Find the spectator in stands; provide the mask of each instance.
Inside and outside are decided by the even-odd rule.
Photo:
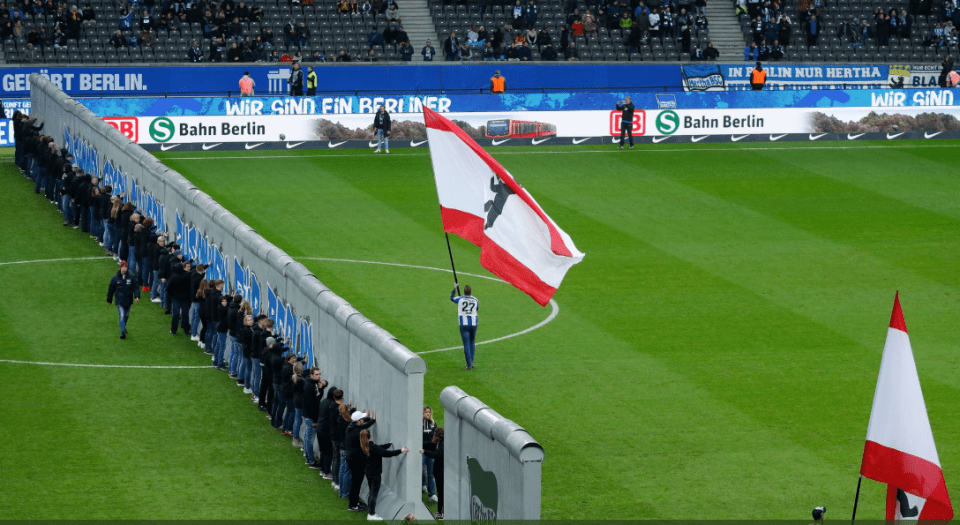
[[[758,15],[751,21],[750,26],[752,37],[753,42],[758,44],[763,35],[765,31],[765,27],[760,15]]]
[[[849,23],[848,19],[845,18],[838,28],[837,31],[837,38],[845,44],[849,44],[855,42],[857,39],[856,32],[854,29]]]
[[[409,36],[405,31],[402,25],[397,27],[395,40],[397,44],[401,44],[405,42],[409,41]]]
[[[783,47],[779,43],[779,41],[775,40],[770,52],[770,59],[773,61],[777,61],[781,60],[784,56],[784,51]]]
[[[399,36],[399,31],[398,27],[391,24],[386,27],[382,34],[383,40],[388,44],[393,46],[395,50],[397,44]]]
[[[139,36],[140,43],[144,47],[149,48],[155,43],[155,38],[152,32],[148,30],[143,30]]]
[[[375,12],[373,10],[369,0],[365,0],[363,4],[360,9],[361,9],[361,15],[365,17],[368,16],[375,16]]]
[[[704,60],[713,61],[719,58],[720,54],[718,50],[713,46],[712,42],[708,42],[707,47],[703,52],[703,56]]]
[[[436,51],[432,46],[430,41],[428,40],[425,44],[421,51],[421,54],[423,58],[423,61],[433,61],[433,57],[436,55]]]
[[[208,59],[211,62],[221,62],[223,59],[223,50],[224,42],[221,37],[216,37],[211,39],[210,46],[210,53]]]
[[[320,50],[314,50],[310,58],[310,61],[314,63],[320,63],[324,62],[325,58],[325,57]]]
[[[132,28],[133,18],[133,13],[129,12],[125,9],[122,9],[120,15],[120,28],[123,29],[128,30]]]
[[[408,39],[404,39],[401,43],[399,50],[401,61],[405,61],[408,62],[412,61],[412,57],[414,52],[413,46],[409,43]]]
[[[284,47],[288,52],[291,44],[292,43],[297,44],[297,26],[291,18],[283,27],[284,39]]]
[[[700,13],[696,15],[694,23],[695,27],[695,32],[698,36],[702,32],[709,34],[708,21],[704,13]]]
[[[202,49],[198,44],[197,40],[193,40],[192,44],[188,52],[188,58],[190,62],[203,62],[203,54]],[[120,34],[119,30],[117,33]]]
[[[660,26],[661,20],[660,15],[657,8],[655,7],[651,9],[651,12],[648,16],[648,30],[650,38],[656,38],[660,39]]]
[[[388,8],[385,13],[387,20],[392,20],[399,19],[399,9],[396,3],[391,1]]]
[[[68,50],[67,41],[67,36],[63,33],[59,27],[55,29],[53,37],[53,47],[57,49]],[[135,47],[134,45],[130,47]]]
[[[449,37],[444,41],[443,46],[446,61],[456,61],[458,57],[460,45],[460,41],[456,36],[456,32],[451,32]]]
[[[515,27],[523,29],[525,21],[524,7],[521,3],[521,0],[516,0],[515,4],[511,10],[513,20],[512,25]]]
[[[564,57],[566,61],[579,61],[579,51],[576,46],[575,42],[572,41],[568,43],[568,46],[564,53]]]
[[[570,26],[570,30],[574,39],[578,37],[584,37],[584,26],[581,18],[576,18]]]
[[[792,33],[792,25],[789,19],[786,15],[781,15],[778,25],[779,27],[778,37],[777,39],[784,47],[788,47],[790,44]]]
[[[680,33],[681,53],[688,54],[686,53],[691,53],[691,34],[689,25],[685,25],[680,27]],[[703,58],[702,56],[698,58],[698,60]]]
[[[14,38],[13,26],[12,22],[7,19],[0,28],[0,40],[6,40]]]
[[[752,62],[757,60],[759,54],[759,50],[756,44],[751,41],[749,45],[744,49],[744,61]]]
[[[259,35],[262,42],[268,47],[272,47],[275,36],[274,35],[272,28],[266,26],[262,26]]]
[[[481,59],[484,61],[494,61],[496,58],[493,47],[492,46],[492,42],[488,40],[484,43],[483,47],[480,52],[481,54]]]
[[[813,47],[817,46],[818,38],[822,28],[822,24],[816,15],[812,14],[805,28],[805,33],[808,47]]]
[[[26,48],[25,55],[28,62],[43,62],[42,52],[32,44],[28,43]]]
[[[460,45],[459,54],[459,59],[461,62],[468,61],[472,61],[473,57],[473,52],[472,48],[467,45],[465,41]]]
[[[232,42],[226,54],[226,62],[242,62],[242,52],[238,47],[236,42]]]
[[[525,27],[533,29],[536,25],[538,21],[538,8],[533,0],[527,0],[527,4],[524,9],[524,17]]]
[[[467,31],[466,36],[466,44],[473,47],[478,47],[482,45],[478,40],[478,35],[476,25],[472,25]]]
[[[347,50],[341,49],[338,54],[336,60],[336,62],[340,62],[342,63],[346,62],[350,62],[353,60],[352,59],[346,51]]]
[[[766,40],[764,39],[758,47],[758,61],[765,61],[769,60],[772,50],[770,45],[768,45]]]
[[[298,46],[302,48],[307,47],[309,43],[311,35],[311,30],[307,26],[305,21],[301,21],[299,26],[297,30],[297,35]]]
[[[887,46],[889,42],[890,29],[890,25],[885,13],[881,10],[876,19],[875,32],[878,46]]]
[[[673,13],[671,7],[665,7],[661,13],[661,35],[671,39],[675,38],[675,30]]]

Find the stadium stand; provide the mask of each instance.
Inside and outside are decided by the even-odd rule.
[[[191,41],[199,41],[203,60],[261,62],[298,60],[298,50],[306,63],[318,62],[317,50],[324,61],[399,61],[401,39],[409,40],[414,49],[413,60],[421,61],[420,50],[429,39],[443,61],[442,41],[454,30],[465,47],[457,56],[457,61],[510,60],[564,60],[567,42],[575,42],[578,61],[688,61],[712,41],[723,62],[758,59],[744,49],[756,41],[761,59],[797,62],[938,62],[957,47],[956,25],[960,25],[960,10],[938,0],[775,0],[752,1],[722,0],[647,0],[601,0],[590,5],[581,0],[509,3],[505,0],[403,0],[393,8],[384,0],[297,1],[277,0],[248,4],[234,0],[181,3],[168,0],[151,6],[122,0],[91,0],[81,9],[51,0],[24,3],[0,10],[0,34],[6,64],[116,64],[190,61]],[[373,27],[387,39],[387,46],[374,46],[369,55],[368,35]],[[238,42],[239,52],[230,52],[232,42]],[[811,26],[820,34],[808,39]],[[770,39],[781,40],[777,51]],[[529,58],[522,43],[528,40]],[[707,17],[696,17],[700,7]],[[483,40],[495,42],[488,49]],[[548,40],[552,49],[543,53]],[[847,19],[850,30],[840,24]]]

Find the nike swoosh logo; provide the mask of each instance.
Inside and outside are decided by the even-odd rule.
[[[208,150],[216,147],[222,144],[223,143],[218,143],[210,145],[204,144],[203,143],[202,149],[204,150]]]
[[[862,133],[854,135],[848,133],[848,137],[847,135],[848,140],[854,140],[864,135],[866,133]]]
[[[425,141],[417,142],[411,141],[410,146],[413,147],[417,147],[428,142],[428,140],[423,140]]]
[[[372,148],[373,147],[377,147],[378,145],[378,143],[373,141],[370,141],[368,144],[368,146]]]
[[[541,140],[535,139],[532,140],[532,145],[537,145],[539,144],[547,141],[551,139],[549,137]]]
[[[174,148],[179,146],[181,144],[174,144],[170,145],[166,144],[162,144],[160,149],[162,150],[160,151],[167,151]]]
[[[707,136],[704,136],[700,137],[691,137],[691,141],[695,143],[707,138]]]
[[[289,149],[293,148],[300,145],[304,143],[305,142],[299,142],[297,143],[292,143],[294,144],[288,143],[286,144],[286,148]]]
[[[335,144],[330,141],[328,141],[328,148],[334,148],[346,143],[347,141],[340,142]],[[287,147],[288,149],[297,145],[302,144],[302,142],[291,146],[288,142]]]
[[[493,146],[497,146],[504,143],[509,141],[511,139],[504,139],[504,140],[497,141],[499,140],[492,140],[492,144]]]
[[[901,133],[893,134],[891,135],[889,132],[886,137],[888,139],[893,139],[900,136],[904,134],[906,132],[899,132]]]
[[[654,137],[652,140],[653,143],[659,143],[666,140],[670,138],[670,136],[665,136],[661,137]]]
[[[769,141],[776,141],[786,136],[788,134],[783,134],[778,136],[770,135]]]
[[[931,134],[926,132],[924,133],[924,137],[927,139],[932,138],[942,133],[942,131],[934,133]]]
[[[264,143],[258,143],[253,145],[247,144],[245,144],[245,149],[248,150],[253,149],[263,144]]]
[[[583,143],[584,142],[588,140],[590,140],[589,136],[588,138],[580,139],[572,139],[572,142],[574,145]]]
[[[826,133],[822,133],[824,134],[816,135],[816,136],[812,134],[809,135],[809,140],[814,141],[826,135]]]
[[[736,142],[741,140],[747,137],[749,135],[738,136],[740,137],[731,136],[731,138],[732,142]]]

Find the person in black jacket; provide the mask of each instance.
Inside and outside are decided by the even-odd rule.
[[[201,341],[200,336],[201,319],[200,314],[200,310],[203,300],[198,294],[201,281],[205,280],[206,269],[203,264],[197,264],[194,270],[191,274],[190,289],[190,295],[191,301],[189,313],[191,340],[199,343]]]
[[[260,360],[263,347],[262,339],[263,328],[262,324],[266,317],[264,314],[259,314],[253,318],[253,324],[251,328],[250,343],[251,369],[250,379],[251,398],[252,402],[258,402],[260,390],[262,369]]]
[[[377,498],[381,484],[382,466],[382,459],[386,457],[392,457],[410,452],[408,448],[404,447],[398,450],[389,450],[393,443],[388,443],[379,445],[371,441],[369,430],[363,430],[360,434],[360,441],[362,450],[367,457],[365,472],[369,490],[368,501],[368,520],[373,520],[378,521],[383,519],[376,514],[376,506]]]
[[[251,341],[253,321],[252,308],[248,301],[243,301],[238,316],[241,320],[237,338],[238,339],[239,353],[241,361],[240,374],[236,384],[244,387],[244,393],[251,394],[251,373],[252,369],[251,354]]]
[[[218,315],[224,284],[223,280],[208,281],[210,288],[205,295],[204,299],[203,308],[205,310],[207,322],[205,324],[206,331],[202,347],[208,355],[214,355],[216,350],[217,338]]]
[[[293,352],[286,353],[286,355],[280,378],[280,387],[279,391],[282,402],[281,410],[283,411],[282,424],[282,435],[292,437],[296,413],[294,395],[294,367],[299,360],[297,355]]]
[[[294,365],[293,376],[293,383],[294,405],[295,416],[293,426],[293,440],[292,445],[303,449],[303,443],[300,438],[302,429],[303,417],[303,389],[305,385],[303,362],[299,362]]]
[[[316,434],[320,453],[321,476],[326,480],[332,480],[331,468],[332,456],[331,458],[332,448],[328,425],[329,421],[327,416],[329,413],[331,405],[337,404],[333,401],[334,389],[330,389],[327,394],[319,404],[319,408],[315,422],[317,430]]]
[[[229,377],[233,379],[238,379],[242,360],[240,349],[237,338],[242,318],[239,313],[243,299],[241,294],[236,294],[231,297],[232,301],[229,303],[227,313],[227,344],[226,348],[229,352],[228,360],[229,364]],[[238,380],[238,384],[241,384]]]
[[[116,300],[116,305],[119,315],[119,325],[121,333],[120,338],[125,340],[127,333],[126,324],[129,318],[130,309],[134,300],[139,301],[140,297],[140,292],[136,276],[131,274],[128,270],[127,262],[121,262],[119,271],[112,278],[109,285],[107,297],[107,303],[111,305],[115,296]]]
[[[444,493],[444,472],[443,468],[444,460],[444,448],[443,444],[444,436],[444,430],[441,426],[434,429],[434,436],[433,441],[435,445],[435,450],[420,450],[421,454],[434,460],[434,477],[436,481],[436,485],[438,497],[438,513],[434,516],[438,519],[443,519]]]
[[[264,318],[261,325],[263,329],[260,334],[261,346],[260,352],[261,376],[258,400],[260,411],[268,411],[268,418],[271,417],[276,400],[274,397],[274,392],[272,362],[272,353],[271,345],[273,341],[273,329],[274,321],[268,318]]]
[[[359,495],[366,466],[366,456],[361,448],[360,439],[360,432],[376,424],[376,417],[375,413],[368,414],[360,411],[355,411],[351,416],[351,423],[347,426],[345,434],[345,451],[347,464],[351,475],[351,481],[349,493],[349,510],[358,512],[366,510],[367,506],[360,503]]]
[[[171,335],[176,335],[177,331],[178,325],[182,327],[185,333],[189,333],[188,315],[190,300],[189,294],[190,288],[190,269],[191,265],[190,261],[185,261],[181,263],[175,263],[172,274],[168,281],[168,292],[172,305],[172,318],[170,331]],[[182,258],[182,253],[177,251],[176,258]]]
[[[352,420],[352,414],[355,410],[355,406],[352,404],[343,403],[339,405],[338,414],[334,426],[340,445],[340,468],[338,486],[338,493],[341,498],[348,499],[349,495],[349,491],[352,484],[352,478],[346,458],[346,431]]]
[[[375,153],[379,153],[381,150],[381,146],[385,145],[385,152],[389,154],[389,138],[391,126],[391,121],[390,116],[384,105],[380,105],[379,109],[375,116],[374,124],[374,128],[378,142],[377,148]]]
[[[219,370],[228,370],[224,363],[224,357],[227,341],[227,336],[228,324],[227,319],[230,296],[226,295],[222,295],[217,309],[216,320],[217,318],[216,337],[216,341],[214,345],[214,349],[213,366]]]
[[[626,134],[629,138],[630,149],[632,149],[634,144],[632,132],[635,106],[631,103],[631,98],[627,96],[616,105],[616,110],[622,112],[620,126],[620,139],[618,149],[623,149],[624,143],[624,135]]]
[[[275,428],[280,429],[282,424],[285,407],[281,393],[283,382],[283,371],[285,360],[284,356],[289,349],[284,346],[279,335],[275,335],[271,338],[268,338],[267,345],[271,349],[270,358],[270,368],[272,373],[273,395],[274,402],[272,414],[272,421]]]
[[[436,485],[433,473],[434,460],[424,455],[423,459],[422,476],[423,492],[428,493],[429,502],[437,502],[436,491]],[[432,408],[424,405],[423,409],[422,432],[422,448],[425,450],[434,450],[435,446],[433,442],[434,431],[437,426],[432,417]]]
[[[327,413],[319,415],[327,421],[326,427],[331,444],[331,458],[330,473],[332,477],[332,486],[334,490],[339,491],[340,477],[341,449],[341,435],[338,431],[337,423],[340,408],[343,403],[343,390],[335,387],[331,387],[333,403],[329,405]]]
[[[311,367],[303,388],[303,415],[305,430],[303,443],[307,466],[313,469],[322,470],[320,462],[316,460],[314,452],[314,440],[317,430],[320,411],[320,404],[328,382],[321,377],[321,370],[316,367]]]

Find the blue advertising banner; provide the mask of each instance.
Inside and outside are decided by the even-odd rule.
[[[488,65],[321,65],[317,67],[319,92],[400,92],[416,90],[432,92],[466,90],[475,90],[478,94],[489,89],[490,78],[497,69],[507,78],[508,90],[545,90],[568,89],[573,90],[660,87],[679,88],[681,84],[680,69],[675,65],[577,64],[538,64],[492,63]],[[0,87],[3,95],[29,95],[29,74],[38,73],[48,78],[69,95],[90,96],[105,95],[193,94],[239,92],[238,82],[244,72],[249,71],[259,93],[284,93],[290,89],[287,82],[292,67],[277,64],[233,66],[204,66],[155,67],[100,67],[0,68]]]
[[[382,103],[390,113],[421,113],[424,106],[445,113],[567,111],[612,110],[624,96],[630,95],[636,107],[647,109],[793,108],[836,107],[867,107],[954,106],[960,104],[952,89],[931,88],[908,90],[819,90],[648,93],[560,93],[504,95],[461,95],[416,97],[410,96],[278,97],[223,98],[219,97],[125,98],[78,99],[90,110],[103,117],[194,116],[334,115],[372,114]]]

